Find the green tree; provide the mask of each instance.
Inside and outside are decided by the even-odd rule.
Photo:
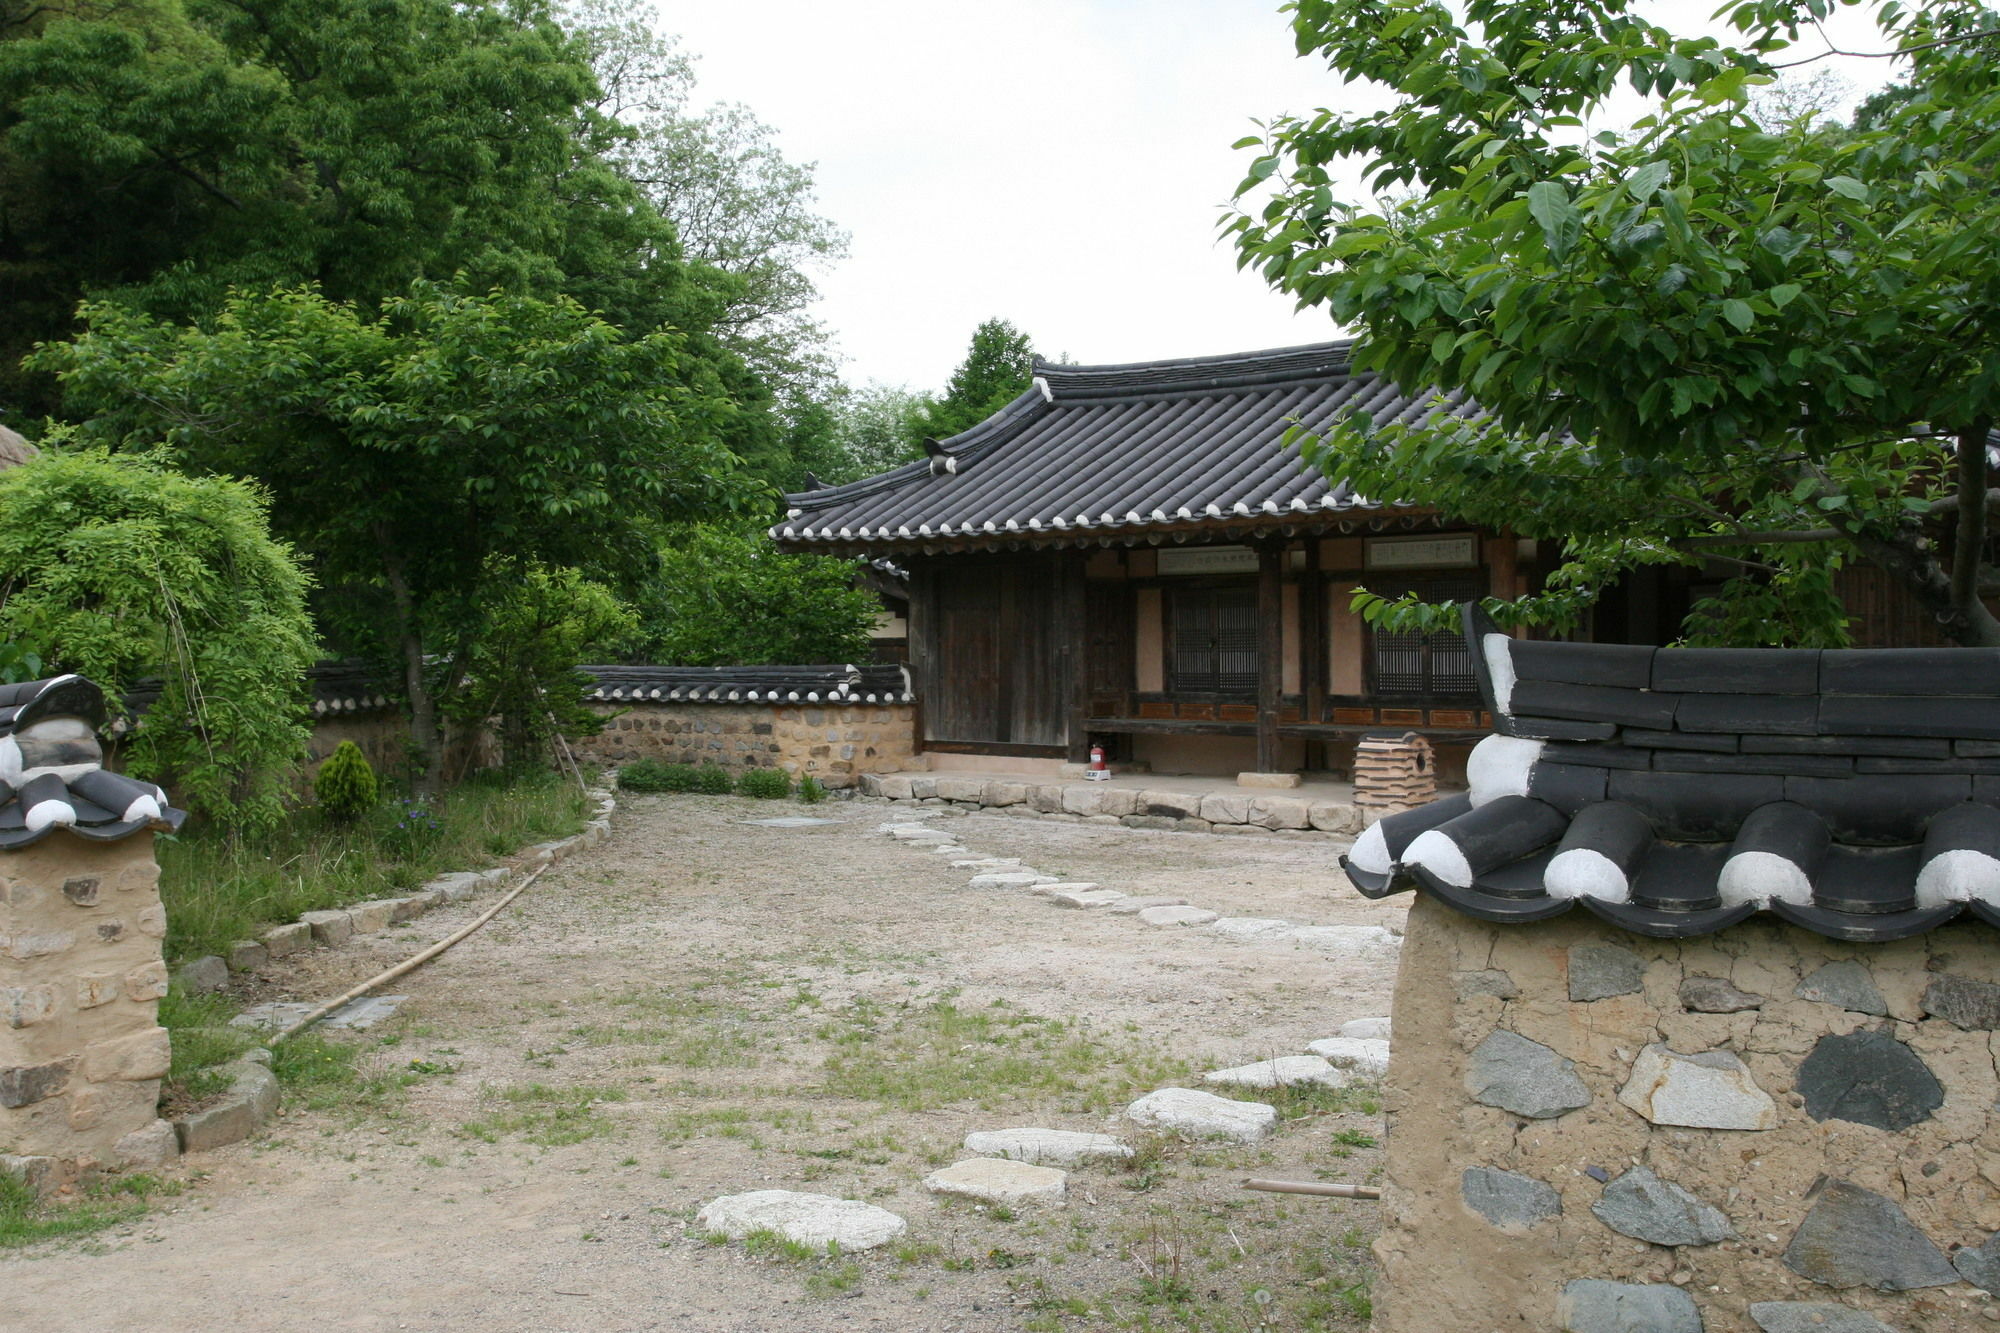
[[[229,479],[184,477],[142,457],[54,451],[0,474],[0,638],[36,646],[43,670],[86,674],[115,701],[144,682],[157,679],[157,695],[122,745],[128,771],[172,785],[188,807],[226,826],[268,826],[278,820],[309,739],[304,673],[318,651],[305,601],[308,580],[289,548],[269,535],[265,497],[251,485]]]
[[[345,636],[398,664],[426,791],[441,780],[441,708],[460,692],[493,608],[505,603],[507,562],[529,562],[629,578],[651,558],[644,525],[660,517],[717,513],[744,499],[734,457],[714,441],[737,409],[683,378],[682,339],[665,331],[631,339],[571,301],[453,294],[420,285],[373,318],[309,289],[238,295],[225,305],[212,330],[169,326],[110,303],[87,307],[82,337],[37,353],[37,364],[60,375],[72,408],[90,417],[86,435],[126,448],[167,447],[186,469],[256,478],[271,490],[280,529],[311,555]]]
[[[899,386],[871,384],[859,390],[843,390],[827,410],[827,429],[809,448],[798,451],[802,462],[824,485],[836,485],[885,472],[923,455],[921,440],[927,433],[927,410],[933,405],[930,399]]]
[[[579,571],[501,561],[488,583],[502,594],[469,654],[466,686],[452,706],[457,720],[474,726],[497,717],[503,757],[508,766],[523,766],[542,756],[555,736],[595,735],[604,720],[585,704],[593,680],[577,669],[589,645],[630,637],[638,627],[635,615],[606,588],[585,578]]]
[[[624,132],[592,105],[598,94],[587,56],[537,0],[382,0],[331,5],[320,0],[0,0],[0,290],[7,290],[9,317],[0,328],[0,397],[35,411],[54,406],[49,382],[19,377],[15,364],[35,342],[69,336],[80,299],[115,297],[165,319],[209,318],[232,288],[315,282],[332,299],[370,303],[395,296],[420,277],[541,296],[569,295],[623,327],[705,329],[725,308],[724,282],[695,281],[679,258],[672,227],[610,159]]]
[[[1750,96],[1782,72],[1818,60],[1796,40],[1835,0],[1758,0],[1726,7],[1735,42],[1678,34],[1647,20],[1633,0],[1557,6],[1424,0],[1296,0],[1298,50],[1323,56],[1337,76],[1390,90],[1385,110],[1280,119],[1241,145],[1256,152],[1230,219],[1243,265],[1360,332],[1357,363],[1405,383],[1472,397],[1482,411],[1393,425],[1358,414],[1307,451],[1313,462],[1362,493],[1430,504],[1471,521],[1563,541],[1568,558],[1545,594],[1512,608],[1516,618],[1570,621],[1605,583],[1633,565],[1725,558],[1744,571],[1693,629],[1735,639],[1840,642],[1844,623],[1829,577],[1844,561],[1869,561],[1891,572],[1962,643],[2000,644],[2000,625],[1980,599],[1990,490],[1986,444],[2000,408],[2000,200],[1992,172],[2000,131],[2000,38],[1980,4],[1948,0],[1917,7],[1863,0],[1907,86],[1839,134],[1806,116],[1754,113]],[[1588,132],[1628,90],[1647,104],[1629,133]],[[1357,164],[1373,200],[1356,200],[1343,172]]]
[[[881,606],[873,593],[858,586],[856,561],[778,552],[761,528],[698,524],[671,533],[661,555],[659,572],[636,599],[641,621],[639,638],[627,644],[627,654],[664,664],[692,666],[798,664],[865,661],[870,657],[868,632]]]
[[[993,414],[1031,386],[1035,353],[1029,336],[1004,319],[994,318],[980,323],[972,337],[967,356],[954,371],[941,398],[926,409],[922,424],[922,435],[940,439],[962,432]]]

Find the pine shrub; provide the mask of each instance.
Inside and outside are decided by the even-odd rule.
[[[807,776],[801,779],[797,791],[797,797],[802,803],[816,804],[826,800],[827,790],[815,777]]]
[[[691,765],[669,764],[654,759],[641,759],[624,765],[619,769],[618,784],[623,789],[642,792],[685,792],[698,790],[698,774]]]
[[[353,822],[376,807],[379,794],[376,774],[358,746],[352,740],[341,742],[320,768],[314,782],[314,794],[320,809],[329,817],[340,822]]]
[[[726,795],[732,792],[734,785],[727,771],[713,763],[702,766],[695,771],[695,790],[703,794]]]

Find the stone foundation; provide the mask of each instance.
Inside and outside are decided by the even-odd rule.
[[[913,704],[857,705],[853,704],[689,703],[661,700],[595,706],[609,719],[603,732],[576,745],[578,756],[607,764],[642,758],[689,765],[715,764],[735,774],[753,768],[780,768],[796,778],[811,776],[829,788],[851,787],[861,774],[893,772],[913,766],[915,751]]]
[[[1771,920],[1752,920],[1715,935],[1672,941],[1632,936],[1579,911],[1528,926],[1490,925],[1418,896],[1401,952],[1386,1103],[1390,1119],[1374,1333],[1766,1333],[1812,1329],[1928,1333],[1998,1326],[2000,1279],[2000,1075],[2000,936],[1982,923],[1958,924],[1900,943],[1847,946]]]
[[[157,1023],[158,1002],[169,986],[160,944],[166,927],[150,833],[101,843],[59,831],[32,846],[0,857],[0,1156],[44,1160],[33,1168],[16,1164],[32,1177],[158,1157],[156,1114],[159,1085],[169,1065],[169,1033]]]

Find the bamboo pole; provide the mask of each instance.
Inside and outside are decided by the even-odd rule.
[[[1313,1182],[1298,1182],[1251,1178],[1241,1183],[1243,1188],[1256,1191],[1363,1200],[1378,1200],[1381,1196],[1380,1188],[1374,1186]]]

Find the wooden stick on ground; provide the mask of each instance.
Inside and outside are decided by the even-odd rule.
[[[494,905],[466,926],[401,963],[380,973],[316,1009],[270,1038],[268,1044],[274,1045],[295,1035],[357,998],[382,985],[403,975],[442,953],[477,930],[496,915],[538,879],[549,866],[545,862]]]
[[[1374,1186],[1313,1182],[1296,1182],[1254,1178],[1243,1181],[1242,1187],[1249,1190],[1362,1200],[1375,1200],[1380,1198],[1381,1190]]]

